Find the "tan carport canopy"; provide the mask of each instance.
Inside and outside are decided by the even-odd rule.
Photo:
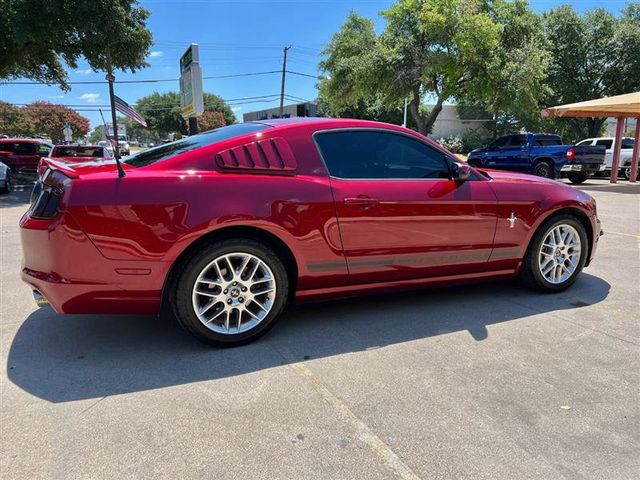
[[[635,183],[638,169],[638,159],[640,147],[640,91],[627,94],[552,107],[542,110],[541,115],[545,117],[591,117],[608,118],[613,117],[617,118],[616,137],[612,166],[611,183],[616,183],[618,174],[620,159],[620,150],[625,118],[636,117],[635,140],[631,165],[631,174],[630,181]]]

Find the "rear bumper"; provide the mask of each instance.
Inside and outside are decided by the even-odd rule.
[[[568,163],[561,167],[561,172],[577,172],[591,174],[601,171],[603,171],[606,169],[606,165],[602,164],[578,164]]]
[[[32,219],[25,215],[19,223],[23,250],[21,277],[34,291],[34,297],[40,306],[47,302],[58,313],[125,313],[153,314],[159,312],[162,288],[169,266],[166,262],[116,261],[107,259],[102,255],[69,215],[64,216],[52,222]]]

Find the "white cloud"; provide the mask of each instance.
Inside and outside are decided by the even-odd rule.
[[[61,99],[65,97],[66,96],[59,94],[61,95],[52,95],[48,96],[48,98],[53,99]]]
[[[244,108],[242,107],[233,107],[232,110],[233,111],[235,112],[240,111]]]
[[[84,75],[88,75],[92,73],[92,69],[90,68],[86,68],[88,69],[81,69],[75,70],[76,75],[77,74]]]
[[[165,54],[161,51],[153,51],[149,53],[149,58],[158,58],[163,56]]]
[[[80,96],[79,99],[86,101],[88,103],[96,103],[101,100],[100,99],[100,94],[98,93],[85,93]]]

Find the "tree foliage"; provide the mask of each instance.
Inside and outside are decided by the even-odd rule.
[[[79,58],[84,57],[94,71],[106,71],[110,65],[115,69],[135,71],[148,65],[145,60],[152,42],[152,36],[145,23],[149,15],[149,11],[137,6],[137,0],[2,0],[0,20],[0,78],[26,77],[49,83],[58,83],[63,88],[68,90],[67,75],[62,63],[61,58],[72,68],[77,68]]]
[[[354,107],[361,99],[370,100],[378,94],[386,105],[401,104],[404,98],[410,98],[409,110],[418,130],[424,134],[430,131],[446,100],[459,96],[464,89],[473,90],[473,86],[499,42],[501,28],[489,15],[486,2],[482,0],[399,0],[389,9],[381,14],[387,22],[384,32],[377,37],[372,22],[351,11],[345,23],[323,52],[326,57],[320,65],[326,76],[319,84],[321,96],[344,107]],[[434,106],[429,112],[421,108],[427,98],[434,100]]]
[[[33,126],[33,131],[35,135],[43,135],[48,137],[55,142],[60,142],[64,140],[63,128],[66,123],[73,129],[73,139],[84,137],[89,132],[89,120],[71,108],[42,101],[36,101],[24,107],[24,111],[30,120]]]
[[[324,57],[319,66],[325,76],[318,84],[320,104],[328,115],[374,119],[382,111],[395,112],[401,109],[403,98],[411,98],[410,113],[416,129],[425,134],[430,131],[445,101],[455,101],[461,106],[485,111],[492,117],[494,134],[522,129],[556,131],[571,140],[598,135],[605,119],[540,119],[540,110],[546,106],[581,101],[640,90],[640,2],[629,3],[619,17],[601,8],[579,15],[569,6],[562,6],[540,15],[531,10],[526,0],[397,0],[393,6],[382,14],[386,25],[381,35],[376,34],[373,22],[352,12],[324,50]]]
[[[30,118],[25,109],[17,107],[5,102],[0,101],[0,134],[11,136],[26,136],[34,134],[34,126]]]
[[[147,121],[150,130],[156,132],[161,138],[173,133],[186,134],[188,130],[187,126],[181,115],[179,93],[175,92],[155,93],[137,100],[136,109]],[[213,93],[204,93],[204,104],[205,112],[216,112],[221,114],[216,123],[211,115],[203,116],[203,124],[200,129],[205,129],[210,125],[231,124],[235,122],[235,116],[233,112],[223,99]]]
[[[552,93],[546,102],[550,105],[572,103],[631,92],[640,90],[640,7],[640,3],[631,3],[624,10],[619,18],[600,7],[581,16],[569,6],[561,6],[544,14],[544,28],[548,41],[551,58],[548,83]],[[598,136],[606,119],[572,118],[552,120],[549,123],[564,131],[565,136],[576,140],[587,137]]]

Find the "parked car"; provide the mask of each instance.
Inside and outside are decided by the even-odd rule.
[[[106,146],[96,145],[55,145],[51,152],[50,157],[58,162],[61,162],[73,165],[86,162],[101,162],[113,159],[113,154]],[[38,176],[41,177],[45,172],[47,165],[45,158],[42,158],[38,167]]]
[[[613,159],[613,153],[615,146],[615,137],[602,137],[598,138],[589,138],[577,143],[578,146],[587,145],[596,145],[606,147],[605,164],[606,168],[605,171],[607,174],[611,174]],[[631,176],[631,163],[634,144],[634,138],[628,137],[624,137],[621,142],[620,159],[619,165],[620,167],[620,171],[625,178],[629,180]],[[640,171],[638,174],[638,179],[640,179]]]
[[[113,154],[106,146],[96,145],[60,145],[58,146],[54,146],[51,152],[50,157],[62,162],[73,163],[78,163],[86,161],[91,161],[113,159]]]
[[[59,313],[159,313],[162,304],[170,307],[181,325],[200,340],[215,345],[237,345],[253,340],[270,329],[288,303],[366,294],[385,294],[418,287],[486,279],[519,279],[530,287],[547,292],[560,292],[574,283],[583,267],[592,262],[601,232],[594,199],[582,191],[551,180],[510,172],[474,169],[426,137],[402,127],[363,120],[327,119],[283,119],[232,125],[182,139],[131,156],[122,163],[127,176],[119,178],[114,163],[68,165],[49,160],[43,187],[20,223],[24,257],[22,279],[30,285],[39,304],[48,303]]]
[[[0,193],[10,193],[12,190],[12,181],[11,170],[8,166],[1,162],[0,163]]]
[[[0,160],[8,166],[14,172],[18,172],[22,171],[29,172],[35,172],[41,158],[49,155],[53,145],[47,142],[37,139],[0,139]]]
[[[581,146],[563,145],[561,137],[557,135],[538,133],[533,133],[502,136],[495,140],[487,147],[474,150],[468,155],[468,163],[473,166],[532,173],[538,176],[549,178],[558,178],[565,173],[571,182],[577,184],[582,183],[595,173],[604,169],[605,148],[601,146]]]

